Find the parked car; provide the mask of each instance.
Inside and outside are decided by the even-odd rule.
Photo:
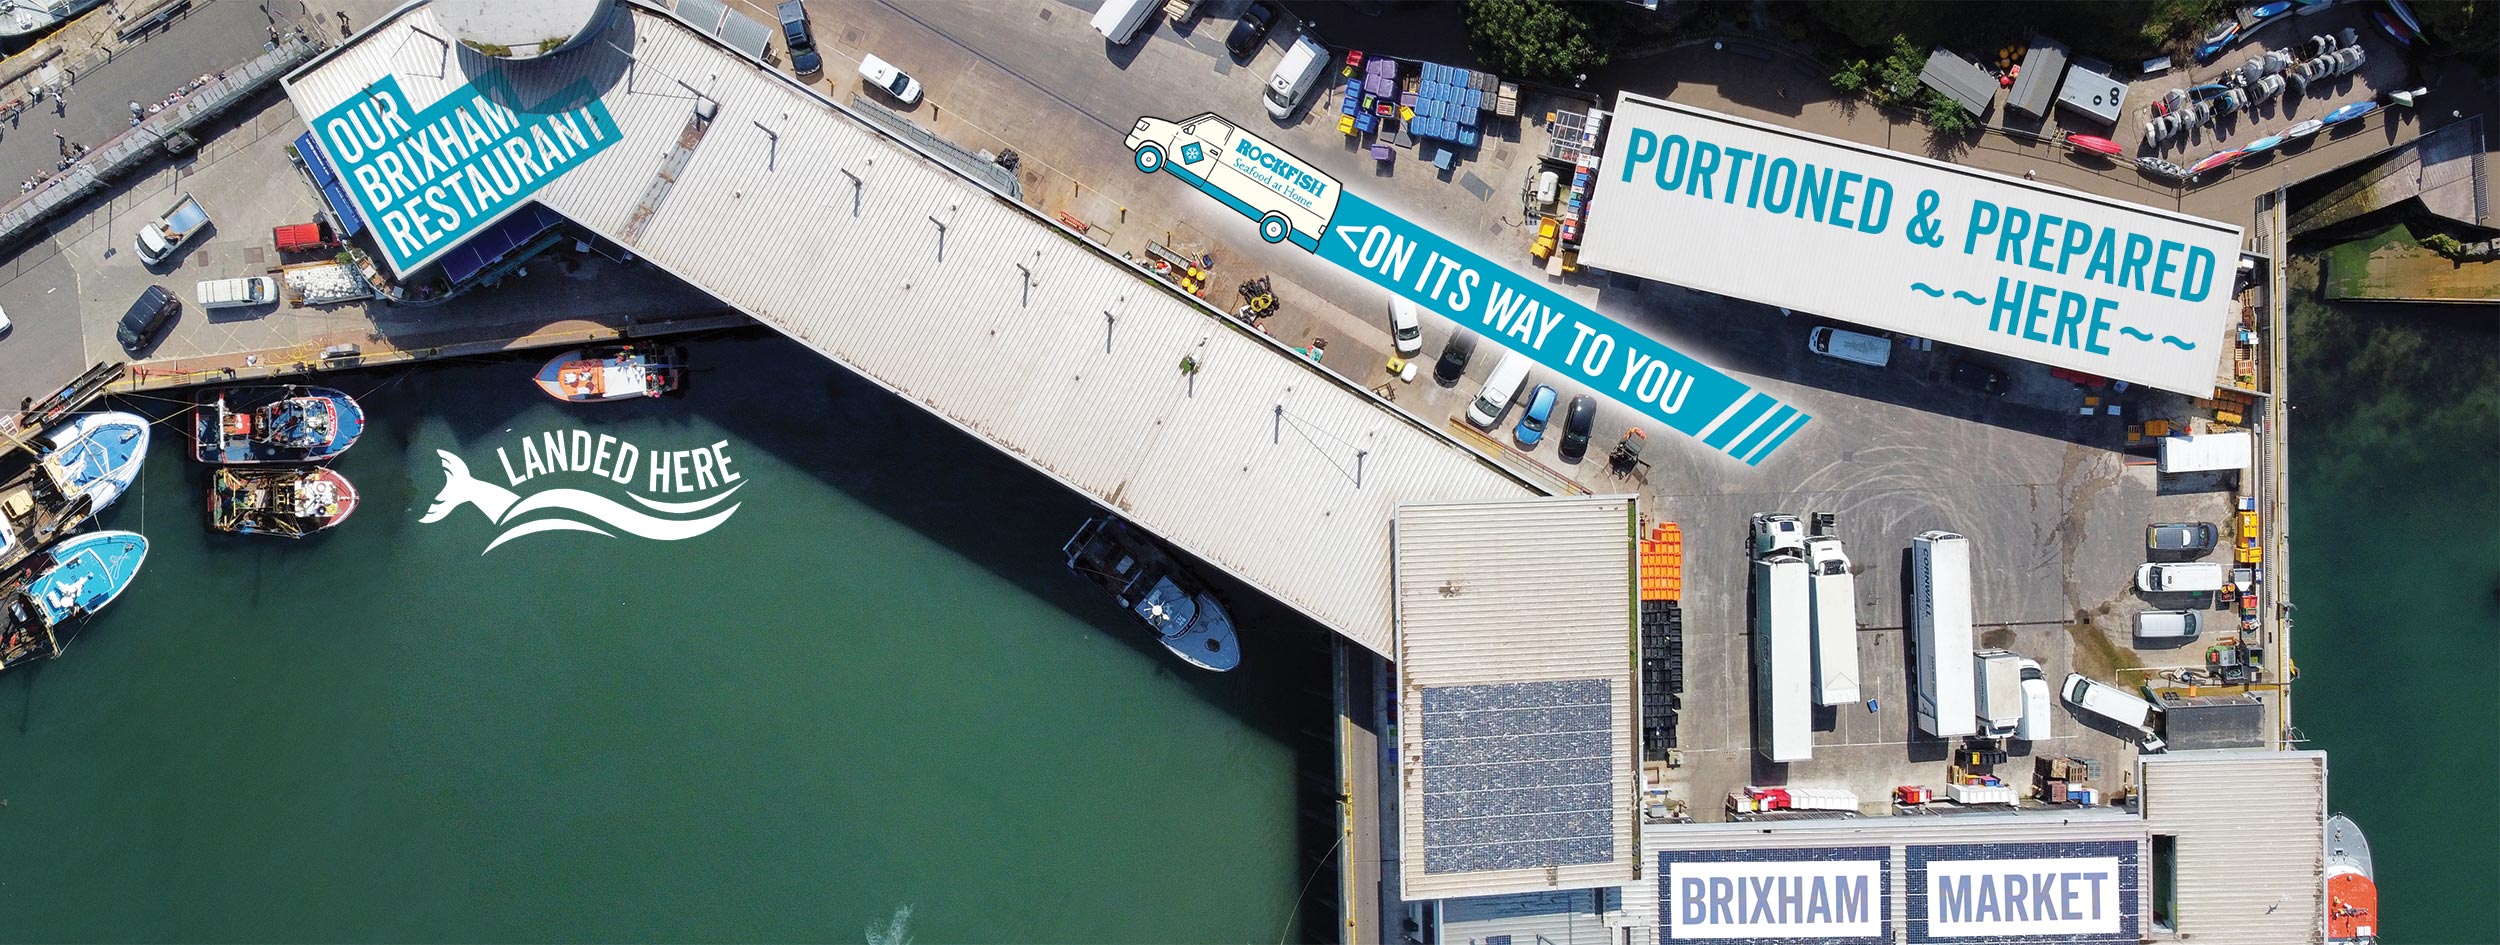
[[[2219,532],[2214,524],[2200,522],[2155,524],[2147,528],[2147,550],[2154,552],[2190,553],[2200,555],[2210,552],[2217,544]]]
[[[1242,14],[1225,41],[1226,48],[1237,61],[1246,62],[1253,57],[1265,39],[1277,18],[1277,12],[1273,6],[1261,0],[1251,4]]]
[[[920,83],[893,65],[872,54],[863,55],[858,71],[867,84],[887,93],[905,105],[914,105],[921,99],[922,91]]]
[[[1398,357],[1407,358],[1420,353],[1423,347],[1420,326],[1420,310],[1416,304],[1401,296],[1391,296],[1389,312],[1395,350]]]
[[[1462,328],[1454,332],[1436,363],[1434,374],[1435,381],[1445,387],[1455,385],[1462,376],[1466,367],[1479,340],[1478,336]]]
[[[4,309],[0,309],[0,337],[4,337],[11,331],[13,326]]]
[[[2003,372],[1988,366],[1968,361],[1957,360],[1951,365],[1950,378],[1953,384],[1985,395],[2000,396],[2007,390],[2007,378]]]
[[[2167,640],[2194,639],[2201,631],[2201,616],[2195,611],[2178,610],[2174,611],[2148,611],[2137,614],[2135,621],[2135,636],[2142,639]]]
[[[1532,449],[1541,441],[1558,399],[1555,389],[1547,385],[1538,385],[1532,392],[1521,420],[1514,428],[1514,438],[1523,449]]]
[[[1589,395],[1578,395],[1571,400],[1566,411],[1565,419],[1557,447],[1559,457],[1566,461],[1576,462],[1583,457],[1589,443],[1596,407],[1596,399]]]
[[[813,39],[811,26],[801,0],[783,0],[776,8],[794,72],[800,75],[810,75],[821,72],[822,61]]]
[[[1298,35],[1268,80],[1263,100],[1268,115],[1279,121],[1289,119],[1330,62],[1328,50],[1307,32]]]
[[[135,354],[148,347],[180,311],[179,297],[160,285],[150,285],[120,318],[116,334],[117,340],[128,352]]]

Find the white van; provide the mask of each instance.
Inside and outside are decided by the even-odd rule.
[[[1507,350],[1484,383],[1480,395],[1470,403],[1467,413],[1468,420],[1480,428],[1491,429],[1497,425],[1525,382],[1534,364],[1528,356],[1515,350]]]
[[[1887,366],[1892,349],[1891,339],[1828,327],[1818,327],[1811,332],[1809,338],[1809,351],[1833,358],[1879,368]]]
[[[272,276],[249,277],[202,281],[197,284],[196,293],[197,303],[204,309],[257,306],[278,301],[278,283]]]
[[[2136,578],[2136,585],[2139,590],[2150,593],[2188,592],[2208,592],[2221,590],[2226,577],[2222,564],[2209,562],[2188,563],[2146,563],[2140,566]]]
[[[1263,98],[1267,113],[1280,122],[1290,118],[1294,109],[1310,90],[1330,60],[1327,49],[1306,32],[1298,36],[1285,54],[1268,81]]]
[[[1161,0],[1106,0],[1091,21],[1091,26],[1113,45],[1123,45],[1131,41],[1153,12],[1161,6]]]
[[[2135,636],[2141,639],[2191,639],[2197,637],[2201,628],[2200,615],[2193,611],[2148,611],[2139,613],[2135,619]]]
[[[2147,722],[2154,708],[2151,704],[2114,686],[2091,679],[2080,674],[2069,674],[2062,687],[2065,700],[2080,710],[2087,711],[2133,729],[2148,730]]]
[[[1392,295],[1389,312],[1395,351],[1400,358],[1411,358],[1421,353],[1423,346],[1420,327],[1420,309],[1414,302],[1402,296]]]
[[[2053,700],[2041,668],[2036,661],[2024,657],[2018,664],[2023,702],[2022,719],[2015,734],[2016,739],[2032,742],[2044,741],[2051,737],[2051,719]]]

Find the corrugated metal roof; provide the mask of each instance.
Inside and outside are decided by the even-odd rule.
[[[2324,894],[2326,797],[2326,753],[2314,751],[2237,751],[2185,752],[2143,756],[2140,767],[2147,832],[2176,837],[2176,932],[2199,943],[2247,943],[2251,945],[2322,942],[2325,934]]]
[[[1943,93],[1961,104],[1975,116],[1984,116],[1993,100],[1997,87],[1996,81],[1976,65],[1939,47],[1933,51],[1920,76],[1922,83]]]
[[[587,79],[611,112],[624,138],[545,186],[534,199],[1084,493],[1192,554],[1251,583],[1379,654],[1390,652],[1389,517],[1399,504],[1525,498],[1536,490],[1361,389],[1156,283],[1140,271],[886,137],[805,86],[727,49],[668,15],[635,1],[610,18],[604,34],[573,51],[523,64],[446,51],[418,30],[440,31],[426,5],[409,6],[289,78],[298,113],[319,114],[389,74],[418,109],[494,70],[525,100]],[[655,187],[671,151],[691,137],[691,157],[664,193]],[[696,128],[696,104],[706,96],[719,106],[708,126]],[[1193,376],[1177,369],[1184,355],[1200,366]]]
[[[1409,714],[1399,729],[1401,896],[1411,900],[1617,885],[1636,875],[1634,807],[1637,798],[1636,691],[1632,672],[1637,629],[1636,510],[1631,496],[1601,496],[1521,501],[1399,506],[1395,514],[1394,582],[1397,617],[1398,698]],[[1424,760],[1431,725],[1415,715],[1426,705],[1425,690],[1546,682],[1602,680],[1609,695],[1611,855],[1604,862],[1523,869],[1428,873]]]
[[[2019,66],[2020,73],[2009,91],[2007,103],[2009,108],[2036,117],[2046,117],[2068,63],[2068,50],[2063,44],[2044,35],[2035,35]]]

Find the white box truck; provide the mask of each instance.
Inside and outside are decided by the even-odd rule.
[[[1125,140],[1137,169],[1143,173],[1167,172],[1210,195],[1249,219],[1258,221],[1260,237],[1271,244],[1289,242],[1315,253],[1337,209],[1343,187],[1336,179],[1307,166],[1290,153],[1210,112],[1176,122],[1148,116],[1139,118]]]
[[[1916,724],[1924,731],[1939,738],[1966,736],[1976,731],[1971,593],[1968,542],[1962,535],[1932,529],[1915,537],[1912,546],[1912,656],[1910,667]]]
[[[1856,633],[1854,579],[1840,539],[1820,536],[1804,540],[1810,571],[1814,652],[1814,692],[1816,704],[1827,706],[1850,704],[1861,700]]]
[[[2024,699],[2021,688],[2021,656],[2002,649],[1980,650],[1973,654],[1973,670],[1977,687],[1976,696],[1978,735],[2000,740],[2013,737],[2024,719]]]
[[[1756,734],[1759,753],[1769,761],[1781,763],[1808,760],[1811,756],[1811,666],[1812,660],[1807,561],[1793,554],[1783,553],[1754,561],[1756,619],[1753,662],[1756,697]]]

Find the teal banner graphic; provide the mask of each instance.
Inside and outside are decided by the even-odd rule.
[[[1750,465],[1758,465],[1811,420],[1804,412],[1557,293],[1534,278],[1500,265],[1358,196],[1292,155],[1211,113],[1184,120],[1141,118],[1126,140],[1140,172],[1166,171],[1255,222],[1266,242],[1298,245],[1501,345],[1524,353],[1570,382],[1605,396]]]
[[[491,73],[479,84],[466,84],[419,112],[408,101],[394,76],[387,76],[320,116],[312,125],[321,145],[396,270],[404,274],[431,261],[568,170],[615,143],[621,136],[612,116],[585,80],[533,106],[519,107],[499,73]]]

